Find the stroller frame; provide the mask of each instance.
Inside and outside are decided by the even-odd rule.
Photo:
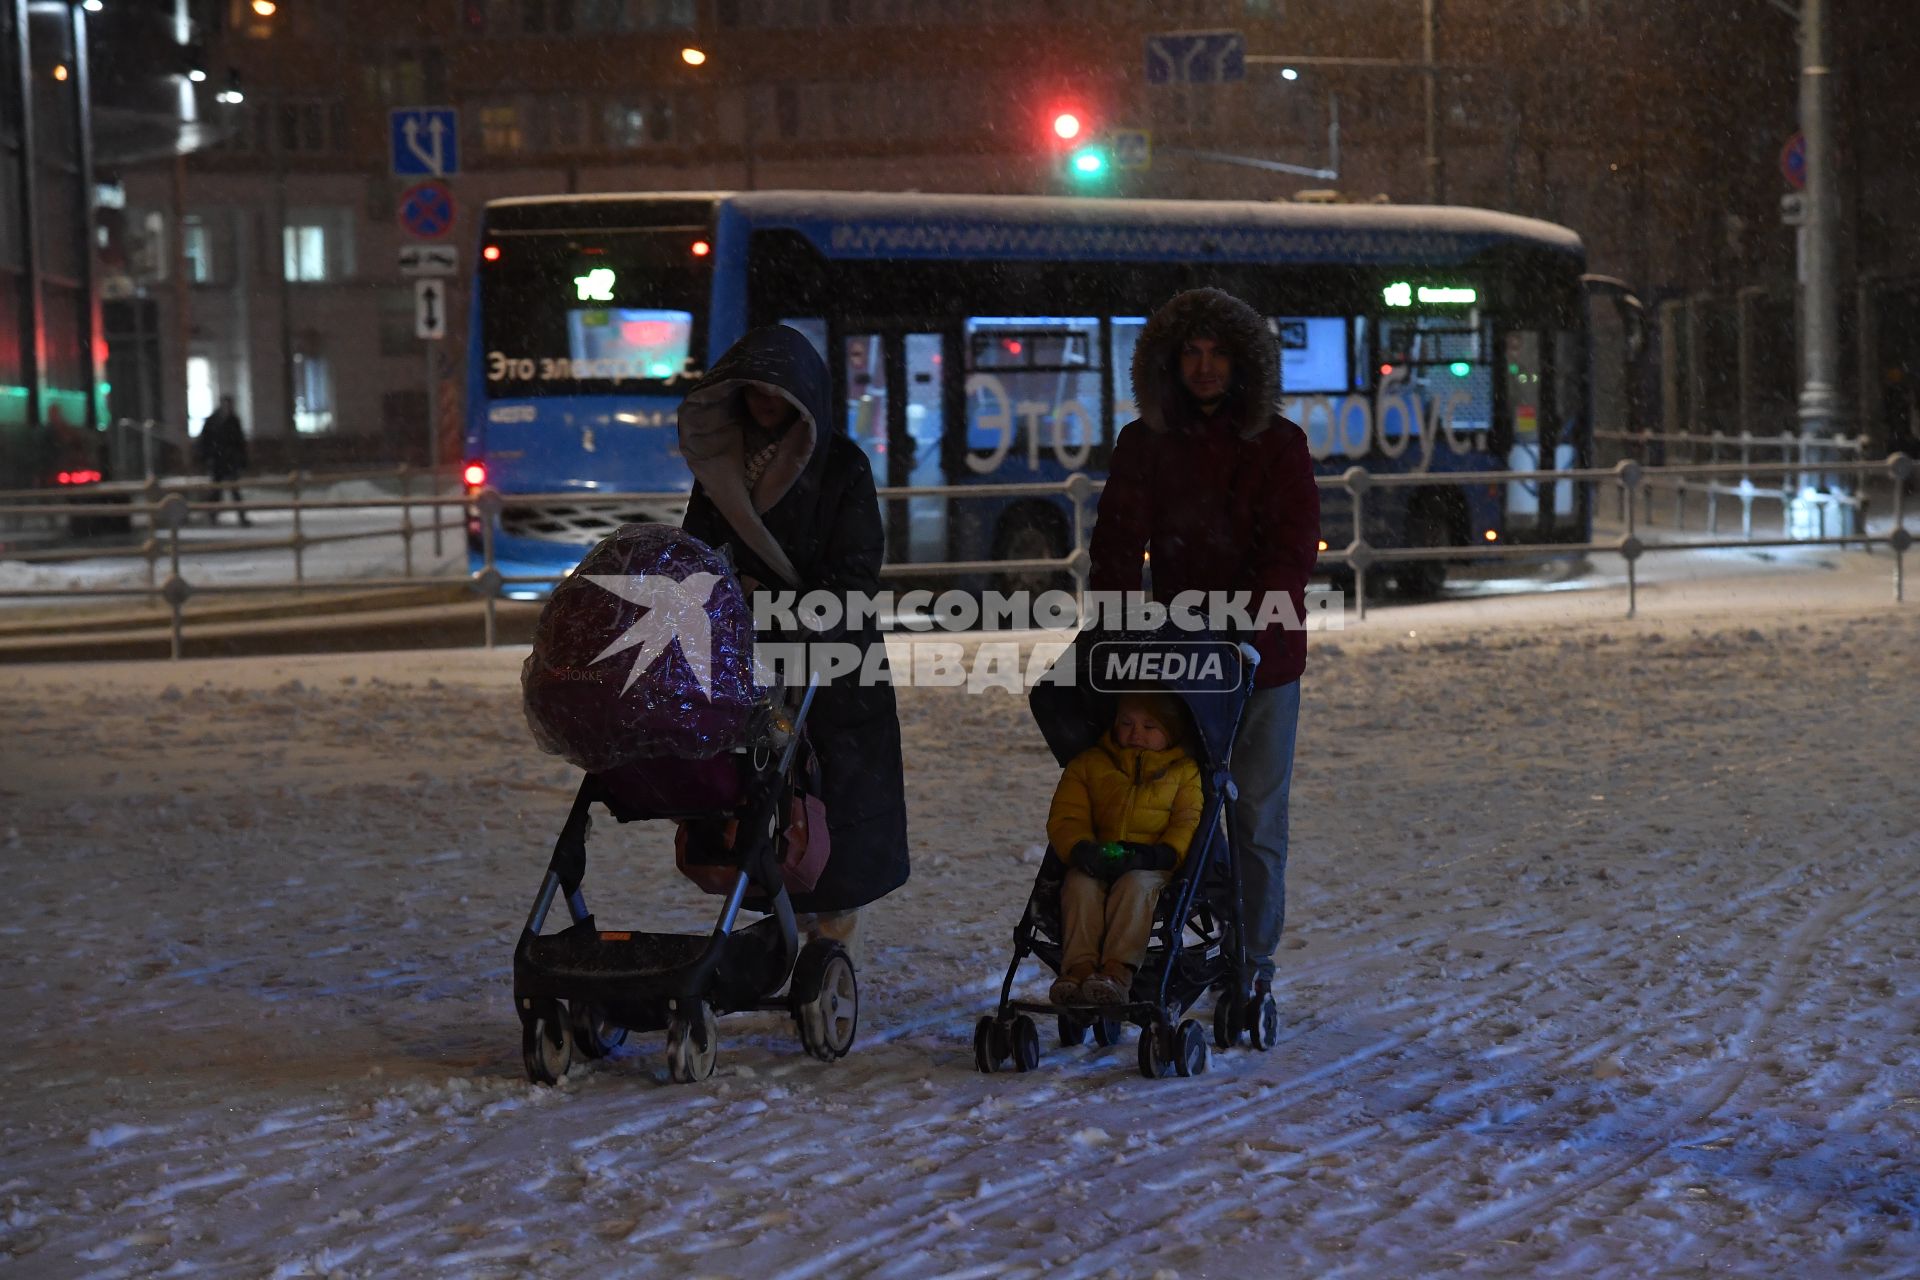
[[[805,1051],[828,1062],[847,1054],[857,1029],[858,989],[851,958],[838,942],[821,939],[800,946],[796,919],[780,866],[784,837],[781,827],[793,768],[818,678],[806,690],[789,737],[776,762],[763,746],[754,750],[742,801],[722,816],[709,811],[635,813],[624,809],[599,774],[587,773],[580,785],[513,953],[514,1003],[522,1028],[523,1061],[530,1081],[551,1085],[564,1075],[576,1056],[601,1059],[623,1044],[629,1031],[666,1031],[669,1075],[676,1083],[703,1080],[712,1073],[717,1052],[717,1014],[748,1011],[786,1012],[794,1018]],[[738,827],[729,862],[739,868],[709,934],[673,934],[598,929],[582,889],[592,805],[598,801],[618,820],[736,818]],[[572,925],[551,935],[540,933],[556,899],[563,896]],[[750,926],[737,927],[740,910],[751,906],[768,913]]]
[[[1149,1078],[1202,1075],[1210,1061],[1207,1038],[1196,1021],[1182,1016],[1210,989],[1219,991],[1213,1014],[1213,1043],[1224,1050],[1246,1038],[1256,1050],[1269,1050],[1278,1039],[1278,1007],[1269,993],[1255,1005],[1252,966],[1246,948],[1239,860],[1231,839],[1231,805],[1238,799],[1231,773],[1232,749],[1252,694],[1260,654],[1249,644],[1238,646],[1247,669],[1223,751],[1209,751],[1203,775],[1205,806],[1186,859],[1160,896],[1147,956],[1137,972],[1131,999],[1119,1005],[1067,1004],[1013,998],[1012,988],[1024,959],[1034,955],[1058,974],[1062,943],[1047,936],[1037,897],[1040,885],[1056,874],[1063,881],[1068,866],[1050,845],[1014,936],[1014,953],[1003,980],[997,1010],[977,1022],[974,1043],[977,1069],[989,1074],[1009,1065],[1022,1072],[1037,1068],[1041,1052],[1034,1015],[1055,1015],[1062,1046],[1080,1045],[1090,1032],[1101,1047],[1118,1043],[1128,1022],[1141,1028],[1138,1069]],[[1207,959],[1222,949],[1228,953],[1229,973],[1224,980],[1203,973]],[[1225,893],[1230,907],[1222,919],[1201,893],[1211,882]]]

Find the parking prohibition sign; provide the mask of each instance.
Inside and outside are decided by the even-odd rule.
[[[399,219],[402,229],[419,239],[440,239],[452,230],[455,208],[452,192],[445,182],[432,180],[415,184],[404,193],[399,204]]]

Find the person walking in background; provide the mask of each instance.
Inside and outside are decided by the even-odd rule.
[[[230,492],[232,502],[239,503],[245,501],[237,483],[248,462],[248,444],[242,423],[234,409],[232,397],[222,395],[217,410],[205,420],[196,445],[197,455],[201,465],[214,483],[209,501],[221,502],[223,491]],[[237,512],[239,525],[248,526],[252,523],[247,512],[243,509]],[[218,510],[209,513],[211,524],[219,524]]]

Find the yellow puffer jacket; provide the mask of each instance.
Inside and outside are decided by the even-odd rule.
[[[1075,757],[1063,774],[1053,796],[1046,832],[1055,850],[1065,860],[1079,841],[1129,841],[1168,844],[1183,862],[1201,816],[1203,800],[1200,772],[1196,763],[1179,747],[1153,752],[1120,747],[1109,733],[1095,746]]]

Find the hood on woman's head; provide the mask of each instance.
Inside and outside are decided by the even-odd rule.
[[[734,530],[772,567],[797,584],[797,573],[759,516],[786,495],[803,473],[819,445],[828,402],[829,380],[825,364],[806,336],[787,326],[773,325],[750,331],[730,347],[687,394],[678,414],[679,445],[691,471]],[[744,429],[751,420],[744,396],[748,386],[781,397],[794,407],[798,416],[780,438],[755,481],[748,482]]]

